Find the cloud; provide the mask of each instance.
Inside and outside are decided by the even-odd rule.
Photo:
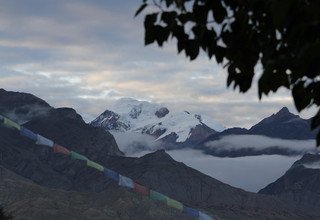
[[[50,110],[50,107],[45,107],[38,104],[32,104],[30,105],[26,105],[20,106],[10,110],[10,111],[3,112],[4,116],[5,116],[20,124],[23,124],[31,120],[36,117],[40,116],[44,116],[48,114]]]
[[[311,169],[320,169],[320,161],[315,161],[317,162],[307,163],[303,164],[304,167]]]
[[[238,187],[247,191],[256,192],[278,179],[290,168],[292,164],[300,158],[300,156],[291,157],[276,155],[266,155],[232,158],[220,158],[205,154],[198,150],[188,149],[182,149],[178,150],[165,151],[168,153],[176,160],[182,162],[191,167],[199,171],[234,187]],[[143,151],[130,156],[143,156],[150,151]]]
[[[161,141],[155,141],[155,138],[149,135],[145,134],[141,134],[133,132],[111,132],[115,139],[117,143],[120,150],[125,153],[126,156],[130,156],[134,155],[139,154],[142,152],[147,151],[147,152],[154,151],[160,149],[162,149],[161,145],[162,145]]]
[[[277,149],[281,151],[285,152],[285,154],[295,154],[300,155],[307,152],[313,152],[315,149],[315,140],[289,140],[276,138],[272,138],[264,136],[258,135],[229,135],[225,136],[218,140],[207,142],[205,145],[208,149],[213,151],[218,154],[222,152],[234,152],[244,150],[250,150],[262,153],[268,150]]]

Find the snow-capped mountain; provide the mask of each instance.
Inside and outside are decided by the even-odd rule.
[[[191,113],[187,111],[177,112],[173,112],[166,107],[157,104],[144,101],[140,101],[128,98],[117,100],[113,105],[108,106],[106,111],[91,122],[92,125],[98,127],[102,127],[110,131],[133,132],[152,135],[158,140],[180,143],[195,143],[205,138],[211,134],[224,130],[223,126],[207,116]]]

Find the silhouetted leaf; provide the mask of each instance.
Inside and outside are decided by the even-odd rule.
[[[173,0],[165,0],[166,4],[167,8],[168,7],[172,4],[173,4]]]
[[[294,85],[293,90],[292,88],[292,93],[294,100],[295,105],[297,109],[299,112],[303,109],[307,107],[310,103],[311,102],[311,98],[307,92],[306,91],[304,87],[304,84],[301,80],[298,84]]]
[[[320,125],[320,109],[314,117],[312,117],[311,124],[311,128],[314,129]]]
[[[187,41],[187,44],[185,49],[186,53],[186,55],[190,57],[190,60],[193,60],[198,56],[199,52],[199,45],[197,41],[195,40],[191,40]]]
[[[173,11],[171,12],[163,12],[161,16],[162,22],[163,20],[166,24],[170,25],[169,24],[173,23],[176,17],[177,17],[177,13]]]
[[[211,9],[213,10],[213,14],[215,21],[219,23],[220,24],[225,19],[227,15],[227,11],[226,10],[222,5],[220,0],[211,0],[212,2]]]
[[[143,4],[142,4],[138,10],[136,12],[134,16],[135,17],[138,15],[146,8],[147,4],[145,3]]]
[[[200,5],[197,3],[196,2],[198,1],[196,1],[193,6],[193,10],[194,16],[195,21],[200,24],[205,24],[207,23],[208,9],[205,5]]]

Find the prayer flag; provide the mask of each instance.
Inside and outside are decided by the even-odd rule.
[[[28,129],[27,129],[23,127],[21,127],[20,134],[34,141],[37,141],[37,134],[34,133]]]
[[[110,169],[105,168],[104,171],[105,176],[113,180],[118,183],[119,181],[119,174],[114,171]]]
[[[168,198],[168,197],[160,193],[153,190],[150,190],[150,199],[162,201],[162,202],[166,202]]]
[[[200,212],[199,213],[199,220],[213,220],[211,217],[204,213]]]
[[[140,193],[145,196],[149,196],[150,192],[150,189],[137,183],[134,183],[134,191],[138,192],[139,193]]]
[[[21,126],[15,122],[14,122],[9,119],[4,117],[4,124],[6,124],[6,125],[17,129],[18,130],[22,129],[21,128]]]
[[[119,184],[120,186],[124,186],[130,188],[134,188],[134,184],[132,179],[121,175],[119,173]]]
[[[183,211],[183,204],[173,199],[169,198],[167,200],[167,205],[174,208],[179,210],[182,211]]]
[[[67,155],[71,155],[71,151],[57,144],[54,144],[53,148],[53,152],[56,153],[61,153]]]
[[[101,165],[97,163],[90,160],[87,160],[87,166],[94,168],[102,172],[104,172],[104,167]]]
[[[54,143],[53,141],[42,136],[38,134],[37,135],[37,139],[36,144],[39,145],[44,145],[49,147],[53,147]]]
[[[85,161],[89,159],[88,158],[80,154],[73,151],[71,151],[71,157],[72,159],[85,160]]]
[[[183,208],[183,212],[194,217],[199,217],[199,211],[195,209],[185,206]]]

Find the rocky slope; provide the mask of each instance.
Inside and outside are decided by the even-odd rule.
[[[143,184],[147,185],[186,204],[199,209],[206,210],[222,219],[302,219],[314,219],[320,217],[318,213],[310,213],[310,215],[300,209],[299,212],[299,207],[289,200],[283,201],[269,196],[265,196],[253,193],[250,193],[223,183],[172,159],[166,152],[162,150],[146,155],[140,158],[126,158],[112,157],[108,159],[110,166]]]
[[[109,187],[98,193],[93,192],[89,193],[85,192],[67,191],[59,189],[54,189],[41,186],[10,171],[5,168],[0,166],[0,204],[4,205],[6,212],[11,213],[14,219],[76,219],[80,220],[91,219],[119,220],[138,219],[162,220],[167,219],[177,220],[192,219],[187,216],[172,209],[163,204],[149,200],[149,199],[119,187]]]
[[[0,126],[0,154],[2,157],[0,164],[7,168],[24,177],[32,180],[41,185],[68,190],[102,190],[107,182],[103,181],[99,182],[97,187],[95,179],[98,174],[86,168],[84,163],[80,161],[74,161],[63,155],[53,154],[52,149],[37,145],[28,139],[20,135],[17,131]],[[23,126],[53,140],[62,145],[87,156],[92,160],[99,162],[103,161],[107,155],[122,155],[118,148],[113,136],[99,128],[95,128],[86,124],[72,109],[54,109],[47,115],[30,121]],[[84,166],[84,170],[79,168]],[[88,176],[83,174],[88,172]]]
[[[270,184],[263,189],[258,192],[261,194],[274,195],[280,198],[289,199],[297,202],[301,206],[312,209],[317,209],[320,205],[320,155],[310,154],[305,154],[300,160],[296,161],[288,171],[281,177],[273,183]]]
[[[166,107],[153,103],[126,98],[118,100],[115,104],[108,106],[108,109],[90,123],[96,127],[101,127],[109,131],[133,132],[151,135],[157,139],[155,140],[161,140],[168,144],[180,144],[182,143],[191,145],[197,143],[210,135],[218,131],[222,131],[224,127],[210,118],[199,114],[193,114],[187,111],[181,112],[172,112]]]

